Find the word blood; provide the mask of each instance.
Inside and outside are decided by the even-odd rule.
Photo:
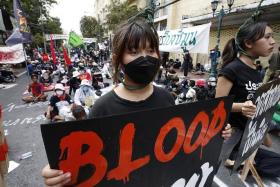
[[[104,148],[104,144],[103,141],[98,134],[92,131],[85,132],[83,131],[75,131],[66,136],[61,139],[60,144],[61,153],[59,161],[59,168],[66,172],[71,172],[72,178],[70,185],[73,185],[81,187],[94,186],[101,182],[107,173],[106,180],[121,180],[125,183],[129,181],[129,174],[150,163],[151,158],[151,154],[143,154],[142,157],[132,160],[133,151],[133,143],[136,132],[136,129],[134,123],[127,123],[121,131],[119,142],[119,158],[117,167],[107,171],[108,162],[104,155],[101,154]],[[154,144],[154,155],[158,162],[163,163],[170,162],[178,153],[182,148],[185,154],[190,154],[200,148],[205,147],[214,136],[221,131],[226,120],[226,111],[224,105],[224,101],[220,101],[217,107],[212,112],[211,120],[207,113],[203,111],[200,112],[195,116],[187,130],[183,120],[179,117],[175,117],[171,119],[165,124],[160,129]],[[86,165],[91,165],[96,169],[87,180],[77,184],[79,169]],[[164,143],[167,136],[172,130],[176,130],[177,134],[175,142],[171,149],[167,152],[164,151]],[[201,124],[200,132],[197,138],[193,141],[193,137],[196,130]],[[87,151],[83,153],[82,149],[83,145],[87,145],[88,147]]]

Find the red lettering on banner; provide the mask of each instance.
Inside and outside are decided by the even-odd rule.
[[[185,128],[184,121],[180,118],[177,117],[170,120],[161,128],[158,136],[155,143],[154,150],[155,157],[156,157],[158,161],[163,162],[168,162],[174,158],[177,154],[179,151],[183,143],[184,142],[186,129]],[[166,137],[166,136],[174,127],[177,131],[177,137],[173,147],[169,152],[170,153],[165,153],[163,149],[163,143]]]
[[[14,57],[14,52],[5,52],[7,53],[3,52],[0,52],[0,61],[8,61],[9,59],[13,59]]]
[[[207,132],[209,122],[209,118],[207,114],[204,112],[199,112],[194,119],[191,124],[186,135],[185,141],[183,147],[185,153],[188,154],[189,154],[195,151],[202,143]],[[191,141],[195,131],[199,124],[203,125],[202,126],[201,130],[199,135],[193,144],[191,146]]]
[[[203,111],[199,112],[193,119],[187,132],[185,126],[183,119],[176,117],[169,120],[166,124],[162,126],[155,141],[154,150],[155,158],[160,162],[166,163],[172,160],[179,152],[182,146],[185,154],[190,154],[195,151],[201,146],[201,150],[205,147],[214,136],[222,129],[226,119],[226,111],[224,107],[224,101],[220,101],[217,107],[212,112],[212,118],[209,125],[209,117],[207,113]],[[96,133],[91,131],[89,132],[77,131],[79,132],[73,132],[69,135],[62,138],[60,144],[61,154],[59,164],[60,169],[66,172],[71,172],[72,178],[70,185],[76,185],[80,168],[89,164],[93,166],[95,170],[91,177],[77,186],[82,187],[97,185],[104,177],[107,171],[108,163],[105,157],[101,153],[103,149],[103,140]],[[133,160],[133,144],[136,131],[134,123],[129,123],[122,129],[119,140],[120,144],[119,151],[119,161],[117,167],[109,171],[107,175],[107,180],[123,180],[125,183],[129,181],[129,175],[134,171],[146,165],[150,162],[150,154]],[[166,137],[174,128],[177,132],[176,141],[171,149],[166,153],[163,148]],[[192,140],[194,135],[200,124],[202,126],[198,136],[195,140]],[[83,145],[88,145],[89,149],[82,153],[82,149]],[[107,145],[108,150],[111,145]],[[202,158],[202,150],[200,156]],[[64,158],[65,155],[68,158]]]
[[[136,160],[132,160],[133,141],[135,133],[135,128],[133,123],[130,123],[126,125],[121,133],[120,138],[120,149],[119,164],[117,168],[111,170],[108,174],[107,179],[109,180],[114,179],[118,180],[122,180],[125,182],[124,183],[129,181],[129,175],[132,171],[136,170],[145,165],[150,161],[150,156],[148,155],[145,156]]]
[[[60,143],[61,153],[59,165],[60,169],[66,172],[70,172],[72,179],[70,184],[74,185],[77,181],[78,174],[80,167],[90,164],[94,166],[95,170],[92,176],[87,180],[76,186],[80,187],[84,187],[93,186],[97,184],[102,180],[106,173],[108,163],[106,159],[100,154],[103,148],[103,142],[101,138],[97,134],[93,132],[84,132],[80,131],[78,132],[73,132],[69,135],[62,138]],[[82,154],[82,145],[88,145],[89,147],[86,152]],[[65,161],[62,157],[67,149],[67,157]]]
[[[203,147],[207,145],[212,138],[222,129],[226,119],[226,112],[224,106],[224,101],[220,101],[217,108],[216,108],[212,111],[213,117],[213,118],[209,126],[206,137],[205,137],[203,142],[202,145]],[[219,125],[218,123],[219,121]]]

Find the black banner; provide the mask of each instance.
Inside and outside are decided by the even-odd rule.
[[[153,110],[132,113],[124,115],[115,116],[86,120],[44,125],[41,125],[41,130],[48,158],[51,168],[61,169],[65,172],[71,172],[72,181],[69,185],[76,186],[86,187],[93,186],[116,187],[123,186],[128,187],[132,186],[137,187],[179,187],[183,182],[184,186],[211,186],[217,167],[217,161],[220,153],[223,140],[220,133],[227,121],[232,105],[232,98],[226,97],[207,101],[179,105],[171,107]]]
[[[255,98],[254,102],[256,106],[256,112],[253,118],[248,120],[246,126],[245,130],[243,134],[241,143],[238,151],[238,155],[233,169],[236,170],[240,165],[244,161],[249,158],[252,153],[261,145],[269,129],[270,129],[271,121],[273,114],[276,110],[276,106],[280,99],[280,79],[276,79],[276,80],[263,85],[256,91]]]

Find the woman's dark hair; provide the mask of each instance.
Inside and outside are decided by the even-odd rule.
[[[226,65],[232,61],[237,57],[238,51],[245,51],[246,53],[246,47],[245,43],[248,42],[255,42],[263,37],[264,37],[266,27],[268,26],[266,22],[259,22],[255,23],[251,23],[242,25],[237,32],[236,38],[233,38],[229,40],[226,44],[222,53],[222,60],[223,62],[222,67],[226,66]]]
[[[113,78],[115,83],[119,83],[119,72],[122,64],[123,56],[125,50],[129,50],[130,51],[134,49],[136,50],[140,48],[145,48],[146,46],[146,42],[149,42],[150,47],[155,50],[158,55],[158,57],[160,57],[159,48],[159,41],[157,33],[155,29],[142,19],[138,19],[130,22],[125,22],[124,24],[120,25],[119,29],[116,31],[113,40],[112,48],[114,57],[113,58],[114,74]]]

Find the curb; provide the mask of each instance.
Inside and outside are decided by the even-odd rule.
[[[28,71],[23,71],[25,72],[22,72],[16,75],[16,77],[19,77],[26,73]]]

